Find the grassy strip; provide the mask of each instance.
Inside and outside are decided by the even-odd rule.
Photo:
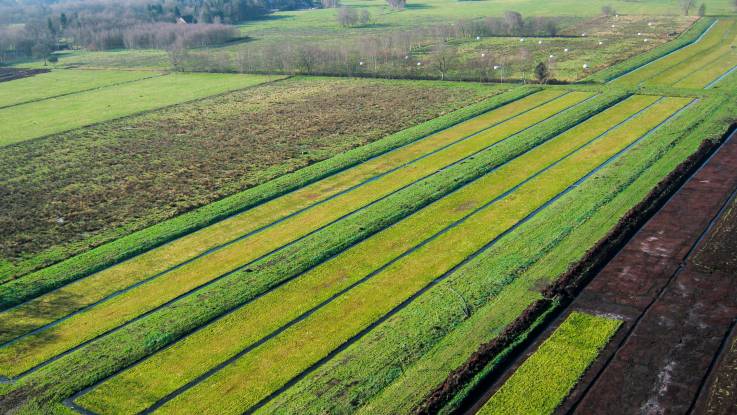
[[[715,20],[711,18],[701,18],[675,40],[655,48],[647,52],[617,64],[613,65],[586,78],[584,81],[604,83],[633,71],[653,61],[688,45],[697,40],[709,27]]]
[[[723,107],[725,101],[715,100],[709,104],[692,109],[680,118],[681,123],[674,123],[662,129],[657,136],[657,141],[646,147],[635,149],[646,162],[642,165],[621,165],[622,169],[630,168],[637,178],[631,182],[620,182],[616,188],[626,185],[626,190],[621,192],[594,215],[583,221],[555,250],[530,267],[526,277],[541,284],[552,283],[551,295],[562,295],[569,298],[575,294],[580,283],[591,276],[591,271],[611,257],[611,251],[616,251],[627,239],[683,182],[714,147],[714,143],[724,134],[725,122],[732,122],[737,115]],[[440,413],[454,413],[460,404],[484,377],[496,368],[492,364],[470,380]],[[611,173],[615,175],[625,176],[627,169]],[[595,196],[585,203],[596,204]],[[704,122],[713,113],[713,118]]]
[[[0,125],[5,126],[0,132],[0,146],[13,144],[36,138],[146,111],[255,85],[276,79],[272,76],[224,74],[183,74],[179,73],[141,80],[121,85],[69,95],[50,100],[44,100],[0,109]]]
[[[128,71],[56,70],[26,78],[0,83],[0,108],[60,96],[98,88],[160,75],[156,72]]]
[[[522,220],[592,170],[686,104],[683,99],[670,99],[657,104],[620,128],[607,134],[594,144],[585,148],[526,183],[504,198],[475,214],[445,233],[383,269],[370,279],[284,331],[159,408],[158,412],[177,413],[183,410],[213,408],[222,413],[242,413],[275,392],[289,381],[371,325],[378,319],[411,298],[414,294],[444,275],[466,259]],[[225,397],[217,391],[229,390]],[[285,359],[289,364],[283,365]]]
[[[596,358],[600,351],[619,328],[621,321],[573,311],[566,319],[532,356],[526,360],[479,411],[481,415],[502,414],[551,414],[575,385],[588,367]]]
[[[579,259],[580,249],[585,250],[603,236],[652,186],[679,162],[666,157],[675,140],[685,131],[690,132],[689,124],[671,123],[631,150],[620,159],[583,183],[516,231],[510,234],[438,285],[317,370],[263,408],[263,413],[333,413],[354,412],[365,405],[364,413],[409,414],[429,391],[438,385],[477,350],[478,345],[496,337],[502,328],[515,319],[506,319],[508,304],[522,303],[512,306],[518,311],[534,301],[543,283],[557,277],[571,263]],[[636,188],[629,186],[644,172],[651,177],[648,181],[637,182]],[[678,117],[682,122],[695,113],[693,108]],[[542,259],[548,259],[543,267],[534,266]],[[701,140],[703,136],[694,133],[692,141]],[[602,206],[619,206],[614,211]],[[689,146],[684,155],[694,150]],[[586,237],[570,238],[579,234]]]
[[[486,148],[589,97],[589,93],[571,93],[493,128],[368,183],[363,186],[270,227],[247,238],[239,240],[222,249],[187,264],[83,311],[50,328],[24,337],[0,350],[0,370],[4,373],[7,366],[13,367],[16,375],[64,351],[130,320],[227,273],[240,268],[277,249],[311,233],[336,220],[433,173],[438,170]],[[9,326],[19,323],[3,317]]]
[[[250,271],[233,274],[178,300],[170,306],[162,308],[54,360],[24,377],[18,382],[14,392],[13,406],[29,400],[46,401],[65,398],[78,391],[158,350],[226,312],[235,308],[300,273],[313,267],[390,224],[487,172],[504,160],[534,146],[603,110],[622,99],[622,95],[605,95],[588,102],[519,135],[513,140],[506,141],[492,151],[483,152],[463,164],[445,170],[370,207],[252,265]]]
[[[695,46],[694,49],[700,49],[701,53],[693,54],[688,58],[683,60],[666,71],[645,81],[643,86],[660,85],[678,85],[681,81],[690,76],[707,72],[713,69],[713,63],[721,58],[725,55],[733,55],[731,48],[737,29],[737,20],[721,20],[714,29],[716,33],[709,33],[707,37],[712,45],[707,48],[707,44]],[[692,87],[702,87],[709,81],[705,81],[703,85],[696,85]],[[679,85],[682,87],[690,87],[687,85]],[[717,77],[718,75],[708,79],[710,80]],[[726,71],[724,68],[720,74]]]
[[[80,404],[97,412],[139,412],[252,344],[259,339],[342,291],[388,262],[481,207],[555,161],[563,157],[652,102],[656,98],[639,96],[631,98],[539,146],[495,171],[460,189],[387,229],[352,247],[329,261],[236,311],[224,318],[134,367],[107,381],[76,401]],[[203,345],[218,345],[208,353],[201,353]],[[367,257],[366,252],[376,253]]]
[[[423,137],[507,104],[535,92],[535,88],[519,88],[490,99],[394,134],[383,139],[307,167],[187,213],[134,233],[13,281],[0,285],[0,308],[6,308],[42,294],[70,282],[86,276],[182,236],[186,235],[228,217],[361,163],[371,158],[415,141]]]
[[[692,58],[700,56],[705,53],[718,48],[720,43],[726,32],[730,31],[731,23],[729,20],[719,20],[699,42],[680,50],[636,71],[623,76],[615,81],[616,83],[629,85],[642,83],[664,75],[667,76],[670,71]]]
[[[420,140],[398,150],[374,159],[220,222],[152,251],[36,298],[0,315],[0,342],[6,341],[44,325],[126,288],[177,266],[157,279],[186,280],[187,284],[174,283],[181,292],[247,263],[342,216],[351,212],[486,146],[493,144],[532,123],[552,114],[587,96],[583,94],[573,94],[532,110],[541,100],[545,101],[560,96],[560,92],[541,92],[441,132],[427,140]],[[462,141],[457,141],[489,125],[502,124]],[[158,286],[157,300],[163,302],[172,297],[160,295],[167,291]],[[124,295],[143,297],[136,293],[147,288],[141,287]],[[427,154],[447,146],[451,146],[434,154]],[[181,264],[197,255],[203,255]]]

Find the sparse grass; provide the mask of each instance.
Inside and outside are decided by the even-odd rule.
[[[221,74],[170,74],[162,76],[91,91],[0,109],[0,124],[3,128],[0,132],[0,147],[113,119],[192,100],[252,86],[278,78],[270,76]],[[27,82],[34,82],[33,77]]]
[[[526,360],[479,411],[481,415],[501,414],[506,415],[542,415],[551,414],[575,385],[588,367],[596,358],[601,350],[621,325],[621,321],[573,311],[566,319],[532,356]]]

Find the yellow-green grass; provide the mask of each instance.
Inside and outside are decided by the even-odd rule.
[[[731,47],[734,43],[735,37],[737,33],[737,20],[728,20],[732,23],[724,33],[718,44],[714,47],[706,50],[683,61],[666,72],[645,82],[644,85],[676,85],[682,87],[702,87],[711,80],[725,72],[728,68],[709,78],[703,84],[699,84],[692,82],[681,82],[694,75],[699,79],[703,78],[705,72],[711,72],[714,68],[714,64],[735,55]]]
[[[698,70],[692,72],[673,86],[683,88],[703,88],[723,75],[733,68],[737,63],[737,51],[734,49],[737,38],[736,36],[729,45],[723,49],[723,54],[717,59],[703,66]]]
[[[124,262],[113,266],[88,277],[36,298],[0,315],[0,342],[6,341],[33,329],[47,324],[84,306],[98,301],[115,292],[166,270],[210,250],[319,202],[379,174],[383,173],[472,134],[484,128],[504,121],[564,94],[560,91],[545,91],[533,96],[527,97],[396,150],[370,160],[353,168],[334,175],[241,213]]]
[[[502,122],[562,95],[563,91],[544,91],[532,96],[526,97],[391,152],[369,160],[355,167],[331,176],[219,222],[119,264],[110,267],[88,277],[36,298],[0,315],[0,342],[7,341],[33,329],[45,325],[78,309],[98,301],[113,293],[191,259],[210,250],[319,202],[375,176],[390,170],[488,127]]]
[[[427,238],[513,187],[522,181],[653,102],[656,97],[638,96],[633,97],[579,125],[435,203],[389,228],[351,248],[340,255],[287,284],[262,297],[138,365],[109,380],[78,400],[78,403],[99,413],[136,413],[145,409],[160,399],[299,315],[329,298]],[[206,346],[209,353],[200,353]]]
[[[464,364],[480,345],[495,338],[518,315],[508,313],[508,308],[521,310],[540,297],[539,290],[553,281],[585,255],[586,251],[609,232],[626,212],[644,198],[657,183],[693,151],[709,135],[700,130],[690,134],[689,140],[680,140],[685,114],[676,122],[668,123],[600,171],[468,263],[392,317],[269,402],[256,413],[283,413],[318,414],[324,413],[408,414],[455,369]],[[440,414],[451,413],[476,382],[496,367],[493,361],[468,384]]]
[[[6,82],[0,83],[0,108],[27,102],[99,88],[161,75],[160,73],[143,71],[87,70],[55,70],[50,72]]]
[[[723,38],[730,30],[734,21],[727,19],[721,19],[716,22],[701,40],[662,58],[646,66],[640,68],[617,79],[614,83],[623,84],[635,84],[643,82],[656,77],[671,70],[678,65],[704,53],[705,52],[718,47]]]
[[[571,93],[553,101],[431,155],[401,168],[331,200],[231,244],[224,248],[184,265],[71,317],[47,329],[19,339],[0,350],[0,374],[17,375],[54,356],[150,310],[227,272],[242,266],[371,202],[486,147],[491,145],[590,97],[591,93]]]
[[[16,143],[108,120],[122,117],[179,103],[256,85],[280,78],[272,76],[232,74],[176,73],[114,86],[0,109],[0,146]]]
[[[449,270],[569,186],[581,177],[654,127],[687,103],[685,99],[666,99],[567,159],[526,183],[508,196],[481,210],[463,222],[385,268],[369,280],[351,290],[238,359],[159,408],[158,413],[206,412],[221,413],[242,413],[277,390],[290,380],[431,282]]]
[[[524,362],[479,411],[483,415],[501,414],[540,415],[551,414],[560,404],[621,325],[621,320],[612,319],[574,311],[566,319],[540,347],[537,351]]]

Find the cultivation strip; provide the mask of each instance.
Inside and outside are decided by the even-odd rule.
[[[182,243],[187,235],[211,225],[211,229],[219,229],[218,221],[231,223],[223,220],[249,209],[268,202],[295,190],[354,168],[363,162],[373,160],[425,137],[453,128],[458,124],[527,96],[540,89],[525,87],[511,90],[489,99],[396,133],[377,141],[303,168],[197,209],[136,232],[15,280],[0,285],[0,307],[4,309],[111,266],[136,260],[134,256],[151,249],[178,243],[181,248],[178,252],[202,252],[203,248]],[[190,257],[184,257],[171,263],[165,258],[160,258],[156,261],[148,261],[144,270],[162,270]],[[214,233],[206,239],[218,239]]]
[[[628,153],[623,160],[592,181],[584,182],[579,191],[572,193],[486,253],[429,294],[429,298],[399,314],[346,351],[334,357],[330,364],[321,368],[265,407],[263,413],[339,413],[360,411],[369,414],[390,414],[409,413],[422,397],[476,351],[477,346],[495,338],[517,315],[506,311],[512,309],[519,313],[537,298],[533,296],[545,282],[567,268],[568,261],[576,261],[584,250],[607,232],[631,206],[639,201],[643,196],[672,166],[653,168],[643,164],[640,155],[661,165],[667,158],[660,157],[654,147],[667,145],[660,136]],[[642,171],[655,177],[630,189],[630,176],[639,177]],[[608,201],[615,197],[620,206],[625,195],[626,206],[612,212]],[[583,241],[579,235],[586,228],[600,235]],[[476,311],[465,314],[459,309],[466,304]],[[538,265],[541,253],[552,262]],[[396,379],[401,367],[401,376],[386,387],[383,379]],[[590,223],[591,212],[596,212],[596,223]],[[572,242],[567,235],[571,232],[577,235]],[[580,203],[595,205],[583,210]],[[618,183],[618,176],[623,176],[627,183]],[[627,195],[619,194],[625,187]]]
[[[654,103],[655,98],[640,96],[631,98],[519,156],[514,160],[344,252],[339,256],[308,272],[304,275],[222,318],[218,322],[195,333],[94,389],[77,402],[87,402],[86,406],[101,411],[95,400],[104,400],[106,405],[104,412],[138,412],[162,397],[167,391],[180,387],[228,356],[238,353],[235,357],[254,347],[277,334],[367,279],[400,258],[410,254],[422,245],[451,229],[467,218],[505,196],[558,162],[606,133]],[[201,354],[201,345],[215,340],[219,344],[215,353]],[[155,376],[156,382],[151,384],[152,374],[163,372],[173,376]],[[271,310],[267,320],[263,310]],[[492,199],[480,206],[486,197]],[[368,257],[365,252],[375,252]],[[264,336],[254,345],[259,336]],[[121,396],[129,397],[124,401]]]
[[[719,47],[708,53],[697,55],[666,72],[663,76],[656,77],[644,82],[644,85],[648,86],[667,85],[678,86],[686,88],[690,86],[696,88],[705,86],[697,81],[700,77],[706,80],[712,80],[725,71],[717,66],[718,73],[714,75],[704,74],[704,72],[711,72],[715,70],[713,65],[724,61],[724,58],[733,53],[728,47]]]
[[[617,330],[621,324],[619,320],[573,311],[553,333],[511,376],[481,409],[478,413],[482,415],[503,414],[548,414],[553,412],[566,396]]]
[[[677,39],[673,41],[660,46],[650,51],[632,58],[624,62],[598,72],[586,79],[602,81],[606,83],[610,83],[615,81],[638,70],[661,60],[687,47],[699,42],[711,29],[716,24],[717,20],[712,20],[706,27],[702,29],[698,37],[692,40],[686,40],[686,37],[690,36],[692,31],[698,30],[703,23],[709,21],[705,18],[702,18]],[[621,66],[632,66],[631,69],[624,70],[613,77],[609,78],[608,72],[616,72]],[[632,62],[642,61],[644,63],[638,64]],[[662,53],[662,56],[657,55]]]
[[[707,84],[705,88],[707,89],[711,88],[715,86],[728,76],[732,74],[736,69],[737,71],[737,65],[736,65],[730,69],[719,77],[708,84]]]
[[[0,360],[6,368],[6,373],[22,374],[58,354],[98,337],[108,330],[113,329],[117,325],[127,323],[124,318],[133,318],[133,321],[187,295],[199,287],[191,287],[199,282],[189,279],[174,281],[158,279],[148,283],[160,285],[166,288],[147,290],[143,293],[116,297],[91,313],[78,314],[69,319],[65,319],[61,323],[35,335],[25,337],[0,350]],[[199,283],[208,285],[238,271],[244,271],[243,267]],[[166,289],[167,284],[180,294],[162,303],[162,292],[172,292]],[[145,293],[149,302],[142,304],[141,298]],[[183,284],[188,284],[189,290],[184,292]],[[284,250],[285,246],[277,247],[277,250]],[[459,159],[453,166],[464,161]],[[53,342],[47,342],[47,338],[52,338]],[[152,285],[141,286],[149,289]],[[151,308],[151,303],[159,304]],[[197,275],[191,278],[204,278]],[[131,313],[130,308],[138,311]],[[136,289],[129,292],[136,293]],[[80,320],[84,324],[77,324]],[[527,126],[523,131],[532,126]],[[494,166],[488,166],[489,170]]]
[[[117,297],[157,278],[177,278],[181,275],[199,274],[204,277],[242,266],[290,241],[318,228],[326,222],[331,223],[365,204],[389,194],[434,172],[437,168],[451,164],[507,137],[511,134],[495,130],[486,130],[487,134],[470,136],[471,142],[458,142],[459,147],[448,148],[450,154],[436,153],[418,158],[422,165],[408,163],[403,170],[397,169],[386,175],[366,182],[364,187],[351,194],[344,193],[329,204],[317,204],[304,214],[311,214],[310,219],[299,216],[269,224],[256,231],[250,232],[218,249],[208,251],[207,256],[200,256],[197,261],[190,261],[176,267],[168,274],[158,274],[138,281],[126,287],[114,280],[109,280],[110,273],[99,273],[93,280],[87,279],[74,283],[72,287],[65,287],[4,313],[0,314],[0,328],[3,321],[12,325],[43,329],[71,312],[88,309],[111,298]],[[575,104],[588,95],[578,95],[559,103],[551,103],[552,108],[542,107],[536,112],[530,114],[534,123],[569,104]],[[511,133],[517,132],[516,128],[522,128],[527,121],[512,116],[508,122],[514,122]],[[20,337],[11,329],[5,327],[6,336],[0,338],[6,340]],[[244,250],[250,254],[233,259],[233,253]],[[119,289],[111,293],[103,288],[111,285]],[[290,227],[290,234],[284,235],[280,227]],[[212,262],[217,262],[217,268],[208,267]],[[70,302],[68,298],[75,298],[73,304],[63,307]],[[45,315],[37,310],[51,309]],[[33,319],[26,318],[27,314],[33,314]],[[253,217],[245,214],[242,220]],[[121,282],[127,283],[134,282],[128,279]],[[27,311],[36,309],[35,314]],[[55,303],[62,303],[55,307]]]
[[[725,31],[729,29],[732,22],[728,20],[717,20],[697,41],[685,48],[680,49],[634,71],[625,76],[618,78],[617,82],[625,84],[637,83],[641,83],[675,67],[684,61],[692,57],[714,48],[718,47],[719,41],[723,36]]]
[[[647,86],[660,85],[673,85],[692,74],[700,72],[709,65],[731,52],[729,46],[734,38],[735,33],[737,26],[730,21],[724,20],[725,24],[729,24],[726,29],[721,35],[719,41],[715,45],[704,50],[700,53],[692,55],[678,63],[664,70],[657,75],[643,81],[643,85]],[[725,45],[725,40],[728,40]]]
[[[431,140],[411,144],[403,151],[397,151],[322,181],[210,226],[177,241],[141,255],[12,308],[0,314],[0,342],[6,342],[23,334],[45,326],[77,310],[84,309],[186,265],[194,261],[241,241],[292,217],[331,200],[445,149],[454,144],[475,137],[474,131],[481,127],[481,132],[524,114],[561,96],[561,92],[531,96],[519,101],[495,116],[484,116],[433,136]],[[455,134],[469,134],[459,140],[451,141]],[[12,322],[16,329],[3,325],[3,321]],[[487,129],[482,128],[487,122],[492,123]]]
[[[737,304],[733,295],[735,283],[731,273],[704,269],[702,263],[693,260],[715,240],[710,237],[715,225],[737,193],[737,181],[731,168],[737,158],[737,145],[731,137],[689,180],[594,279],[572,304],[572,308],[620,314],[625,320],[625,329],[613,347],[607,349],[595,366],[597,370],[573,394],[567,405],[569,412],[584,413],[600,412],[614,409],[611,396],[624,394],[632,398],[616,407],[618,411],[632,412],[650,408],[661,411],[685,413],[690,410],[713,359],[731,330]],[[633,365],[644,368],[634,382],[630,375]]]
[[[629,137],[626,131],[622,134],[609,134],[602,143],[610,145],[615,154],[608,154],[600,161],[585,151],[567,160],[531,182],[487,210],[418,250],[410,257],[411,261],[398,261],[367,283],[356,288],[319,311],[222,370],[204,382],[160,408],[162,411],[182,409],[176,405],[198,405],[205,402],[197,392],[206,389],[214,384],[228,383],[230,374],[240,378],[239,385],[233,385],[243,392],[247,389],[250,395],[245,398],[237,392],[232,398],[240,398],[241,402],[228,402],[232,407],[225,405],[221,409],[235,410],[235,405],[248,407],[256,404],[263,394],[269,395],[268,388],[277,388],[272,394],[300,372],[289,374],[298,363],[292,360],[288,368],[278,368],[287,371],[281,375],[287,378],[255,376],[259,378],[259,385],[250,385],[241,377],[243,366],[247,366],[251,363],[257,365],[250,368],[254,370],[263,362],[268,363],[269,359],[259,360],[257,355],[275,352],[281,354],[280,344],[288,344],[289,350],[297,345],[293,341],[303,342],[318,333],[331,334],[317,339],[309,339],[310,344],[319,345],[327,341],[327,347],[341,347],[341,343],[351,341],[350,337],[359,335],[348,331],[366,329],[365,324],[370,327],[376,323],[375,319],[387,317],[385,313],[411,299],[405,297],[413,292],[418,295],[436,282],[457,263],[452,261],[464,261],[477,250],[490,243],[489,226],[489,215],[498,216],[509,223],[498,223],[491,226],[499,226],[499,232],[509,231],[526,219],[512,216],[506,218],[500,213],[509,212],[517,212],[509,207],[519,203],[521,209],[533,209],[527,216],[535,214],[535,200],[539,199],[542,205],[537,208],[541,209],[551,200],[545,201],[549,197],[555,198],[561,187],[575,188],[575,184],[562,183],[546,183],[561,176],[570,175],[574,183],[583,174],[594,173],[586,169],[597,169],[596,165],[603,162],[606,164],[607,157],[616,157],[617,151],[616,146],[623,146],[620,151],[625,151],[627,146],[623,141],[628,137],[636,142],[637,136]],[[328,349],[323,352],[312,349],[301,349],[301,354],[293,359],[302,359],[303,370],[316,363],[310,359],[317,359],[334,352]],[[332,326],[332,321],[339,316],[345,317],[346,313],[352,317],[348,323],[337,328]],[[679,102],[669,101],[663,106],[672,106],[671,113],[684,105],[684,100]],[[350,301],[358,301],[363,307],[374,307],[359,314],[360,308]],[[394,299],[388,298],[389,293],[395,292],[400,298]],[[642,123],[632,128],[637,130],[648,127]],[[447,246],[458,246],[454,252],[448,252]],[[309,333],[299,332],[300,327],[310,328]],[[543,187],[550,195],[536,192]],[[370,304],[361,302],[376,296]],[[384,306],[378,310],[374,308],[383,301]],[[335,330],[343,330],[343,334],[332,332]],[[290,339],[290,334],[298,337]],[[591,167],[586,163],[595,163]],[[530,199],[518,195],[527,195]],[[351,329],[349,324],[356,328]]]
[[[705,88],[709,85],[729,74],[731,69],[735,66],[737,56],[730,50],[728,50],[715,59],[705,64],[697,71],[691,71],[685,75],[672,85],[675,87],[682,88]]]

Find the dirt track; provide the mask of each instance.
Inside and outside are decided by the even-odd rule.
[[[733,138],[722,147],[627,244],[624,248],[588,285],[569,308],[616,315],[624,320],[624,326],[559,411],[581,414],[608,413],[687,413],[692,409],[700,392],[713,364],[729,335],[737,312],[737,281],[734,277],[736,239],[732,231],[736,225],[734,193],[737,188],[737,140]]]

